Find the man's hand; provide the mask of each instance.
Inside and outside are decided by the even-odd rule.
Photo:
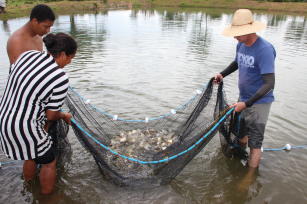
[[[246,106],[245,102],[238,102],[234,104],[230,107],[233,108],[231,107],[235,107],[235,112],[240,112],[246,108]]]
[[[214,83],[218,83],[222,82],[223,78],[222,74],[218,73],[220,74],[216,74],[214,78]]]

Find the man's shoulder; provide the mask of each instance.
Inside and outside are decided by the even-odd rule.
[[[39,36],[38,35],[33,37],[27,32],[23,29],[21,28],[17,30],[9,37],[8,42],[9,43],[22,42],[23,44],[28,42],[31,41],[42,42],[42,38]]]
[[[271,43],[265,39],[261,37],[259,37],[257,41],[257,44],[259,48],[263,48],[268,47],[273,48],[275,47],[271,44],[273,43]]]
[[[257,51],[258,53],[267,52],[274,53],[272,54],[276,55],[276,51],[273,45],[271,44],[273,43],[271,43],[265,39],[261,37],[259,37],[257,45]]]
[[[21,27],[14,31],[10,38],[22,37],[29,36],[29,31],[28,33],[27,29],[28,31],[27,26],[26,24]]]
[[[16,30],[9,38],[7,42],[7,47],[10,49],[14,48],[12,49],[27,47],[27,45],[33,41],[29,35],[25,32],[23,30],[19,29],[20,30]]]
[[[14,32],[8,40],[7,45],[7,49],[8,55],[10,59],[10,63],[13,64],[19,56],[22,53],[29,50],[35,50],[42,51],[43,49],[43,42],[40,36],[36,36],[32,37],[29,33],[25,31],[25,27],[22,27]]]
[[[17,30],[9,37],[8,42],[9,43],[14,43],[22,41],[26,38],[23,32],[19,29]]]

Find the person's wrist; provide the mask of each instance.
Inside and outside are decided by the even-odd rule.
[[[252,105],[252,103],[248,101],[244,102],[244,103],[246,107],[251,107]]]

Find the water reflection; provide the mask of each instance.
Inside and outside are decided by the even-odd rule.
[[[69,19],[70,21],[70,28],[69,33],[73,36],[74,36],[76,40],[78,43],[78,52],[79,58],[77,59],[82,59],[82,62],[87,63],[85,62],[92,61],[94,57],[95,58],[98,53],[94,52],[91,50],[100,51],[99,54],[103,56],[104,46],[105,36],[107,31],[104,27],[103,21],[99,18],[99,16],[95,14],[89,20],[91,23],[87,25],[86,21],[85,23],[80,26],[79,26],[75,23],[75,19],[76,17],[74,15],[70,15]],[[90,28],[88,27],[93,25],[95,27],[92,29],[88,29]],[[80,18],[79,20],[77,16],[77,20],[80,22]]]
[[[175,30],[182,31],[187,29],[187,23],[189,19],[189,13],[185,13],[169,11],[165,11],[163,12],[161,11],[157,13],[159,13],[161,17],[162,29],[165,30],[171,31],[172,30],[177,31]]]
[[[171,184],[174,190],[179,194],[183,195],[193,203],[245,203],[260,195],[263,185],[257,178],[259,174],[255,174],[251,181],[247,184],[242,185],[243,175],[247,175],[248,168],[242,168],[241,161],[225,159],[223,154],[220,152],[216,153],[211,153],[211,156],[206,155],[201,161],[205,161],[205,165],[194,161],[193,166],[199,171],[186,170],[182,173],[180,178],[175,179]],[[192,178],[189,176],[192,172],[196,176]]]
[[[3,20],[2,23],[3,31],[5,31],[5,32],[8,36],[11,35],[11,31],[7,20]]]
[[[211,43],[211,33],[209,33],[208,26],[208,15],[203,13],[200,13],[193,22],[192,27],[191,35],[191,39],[189,41],[190,45],[189,46],[189,51],[197,56],[198,56],[196,60],[201,61],[201,59],[205,59],[209,52],[209,48]]]
[[[275,26],[275,27],[279,26],[284,22],[287,20],[287,16],[285,15],[268,15],[267,24],[269,26]]]
[[[130,16],[132,19],[136,19],[141,16],[148,17],[154,17],[156,13],[156,11],[152,9],[148,10],[140,9],[134,9],[136,10],[132,10]]]
[[[285,37],[288,40],[300,40],[304,39],[305,36],[306,38],[307,33],[305,30],[307,22],[306,17],[296,17],[292,19],[291,19],[289,23],[288,22],[287,31]],[[306,44],[306,41],[305,42]]]

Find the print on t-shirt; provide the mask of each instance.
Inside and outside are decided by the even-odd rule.
[[[239,67],[241,67],[254,68],[254,64],[255,60],[253,56],[242,54],[244,53],[238,53],[238,61]]]

